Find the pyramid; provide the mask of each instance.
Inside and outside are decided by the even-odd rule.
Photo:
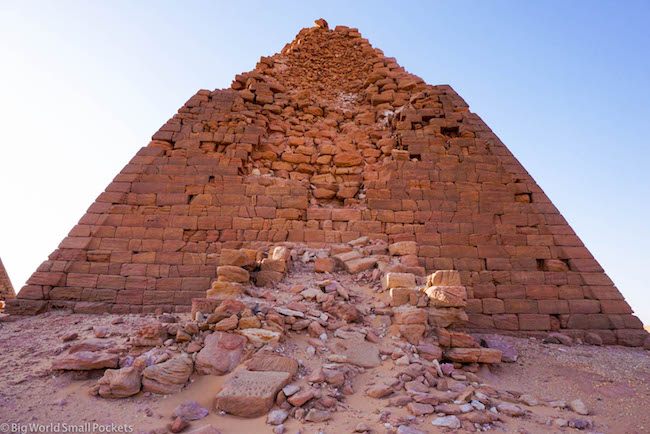
[[[15,298],[15,293],[12,285],[8,275],[4,266],[0,258],[0,302]]]
[[[365,236],[390,242],[416,241],[417,251],[409,260],[426,271],[458,270],[470,296],[467,307],[471,330],[528,333],[556,330],[598,333],[606,344],[642,345],[647,334],[614,284],[535,181],[484,122],[449,85],[428,85],[360,36],[359,30],[338,25],[333,31],[320,19],[315,27],[303,29],[279,54],[262,58],[254,70],[236,76],[230,89],[198,91],[151,139],[113,180],[8,306],[10,313],[35,314],[49,309],[72,308],[76,312],[151,312],[158,308],[188,311],[192,298],[202,297],[215,279],[221,249],[256,248],[301,243],[322,248]]]

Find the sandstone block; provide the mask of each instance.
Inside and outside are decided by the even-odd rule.
[[[99,395],[105,398],[125,398],[134,395],[140,391],[141,387],[141,382],[142,372],[144,363],[140,364],[136,359],[136,363],[132,366],[120,369],[108,369],[104,372],[104,376],[97,383]]]
[[[159,394],[170,394],[179,392],[187,381],[194,368],[193,360],[186,354],[174,357],[164,362],[147,367],[143,372],[142,383],[143,390]]]
[[[469,319],[464,310],[457,308],[445,308],[431,307],[428,311],[429,317],[429,321],[433,326],[446,328],[452,325],[461,325],[467,323]]]
[[[284,278],[284,274],[276,271],[266,270],[262,270],[257,272],[255,276],[256,279],[255,282],[257,286],[261,287],[280,282]]]
[[[423,309],[417,308],[413,306],[408,305],[404,305],[398,307],[394,309],[394,319],[395,323],[400,325],[407,324],[427,324],[427,311]]]
[[[287,268],[287,262],[282,259],[278,259],[264,258],[261,263],[261,270],[266,271],[272,271],[281,273],[285,273]]]
[[[248,271],[238,266],[232,266],[228,265],[226,266],[220,266],[217,268],[218,280],[223,281],[241,283],[247,283],[250,278]]]
[[[345,262],[344,265],[347,271],[352,274],[356,274],[369,269],[375,266],[378,260],[374,258],[360,258]]]
[[[413,345],[418,345],[424,334],[426,330],[426,326],[423,324],[404,324],[399,327],[400,333],[407,341]]]
[[[336,268],[336,261],[330,258],[316,258],[314,262],[314,271],[320,273],[333,273]]]
[[[417,253],[416,241],[403,241],[395,243],[389,245],[389,251],[390,255],[395,256],[414,255],[418,254]]]
[[[496,349],[485,348],[481,348],[481,352],[479,356],[478,363],[501,363],[502,359],[502,353],[500,350]]]
[[[408,273],[403,273],[389,272],[384,275],[382,279],[382,286],[384,290],[395,288],[414,288],[416,285],[415,275]]]
[[[391,288],[389,292],[391,306],[395,307],[410,303],[411,296],[416,296],[422,293],[414,289],[410,288],[403,288]]]
[[[376,345],[369,342],[353,339],[337,339],[330,345],[331,353],[334,354],[339,354],[345,356],[347,359],[347,363],[366,368],[375,368],[381,364],[381,360],[379,356],[379,351]]]
[[[243,370],[235,373],[224,385],[216,397],[216,409],[238,416],[251,418],[261,416],[270,410],[280,389],[290,382],[292,375],[286,372],[270,371],[251,371]]]
[[[206,294],[207,298],[213,298],[222,300],[225,299],[231,299],[235,298],[241,294],[244,290],[244,286],[237,283],[220,281],[216,281],[212,283],[211,288],[207,290]]]
[[[461,286],[461,282],[460,275],[457,270],[439,270],[429,276],[427,282],[427,286]]]
[[[79,351],[71,354],[65,354],[56,359],[52,363],[52,369],[57,370],[90,370],[106,368],[116,368],[118,365],[118,355],[104,352],[102,351]]]
[[[444,357],[446,359],[454,362],[467,363],[477,363],[481,355],[482,349],[480,348],[451,348],[443,351]]]
[[[298,369],[298,361],[292,358],[278,355],[271,353],[258,353],[248,362],[248,370],[253,371],[274,371],[290,373],[292,378],[295,375]]]
[[[252,265],[255,261],[245,252],[240,250],[226,249],[222,249],[220,255],[220,260],[219,264],[222,266],[231,266],[244,267]]]
[[[196,369],[199,374],[206,375],[224,375],[232,371],[237,365],[241,359],[246,341],[244,337],[234,334],[217,331],[206,337],[204,347],[196,356]]]
[[[467,292],[464,286],[432,286],[426,288],[425,292],[429,298],[429,303],[431,306],[444,307],[465,307],[467,304]]]

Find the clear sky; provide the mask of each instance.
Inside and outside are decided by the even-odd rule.
[[[489,125],[538,182],[617,285],[644,323],[650,325],[650,201],[650,132],[650,1],[458,1],[384,2],[378,1],[274,2],[52,1],[0,0],[0,255],[16,288],[20,288],[32,272],[51,253],[100,192],[159,127],[198,89],[228,88],[235,74],[252,69],[261,56],[279,52],[302,27],[311,27],[314,20],[323,17],[332,25],[358,27],[365,38],[430,84],[450,84]]]

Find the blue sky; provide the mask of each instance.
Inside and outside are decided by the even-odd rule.
[[[235,74],[252,69],[260,56],[276,53],[303,28],[322,16],[333,26],[340,24],[359,28],[365,38],[430,84],[450,84],[499,136],[541,186],[609,274],[645,324],[650,324],[650,287],[645,273],[650,267],[649,193],[650,139],[647,130],[650,119],[650,2],[563,1],[327,2],[143,2],[0,1],[0,128],[3,133],[0,163],[0,254],[16,287],[43,261],[120,169],[149,138],[196,90],[228,87]]]

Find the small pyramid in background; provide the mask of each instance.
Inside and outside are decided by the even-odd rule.
[[[357,29],[340,26],[331,31],[326,21],[319,18],[315,27],[303,29],[279,54],[262,58],[253,71],[236,76],[230,90],[200,90],[165,124],[114,179],[8,306],[13,313],[36,313],[53,308],[69,307],[78,312],[151,312],[158,308],[188,311],[192,298],[202,297],[216,278],[221,249],[269,249],[272,245],[298,243],[322,247],[345,243],[363,236],[392,243],[415,242],[413,250],[403,254],[401,261],[424,274],[440,270],[457,270],[466,289],[470,329],[533,334],[562,329],[579,337],[592,330],[607,344],[642,345],[647,334],[616,287],[546,195],[495,134],[449,85],[428,85],[363,39]]]
[[[0,305],[7,300],[15,298],[15,293],[7,272],[3,264],[0,258]]]

